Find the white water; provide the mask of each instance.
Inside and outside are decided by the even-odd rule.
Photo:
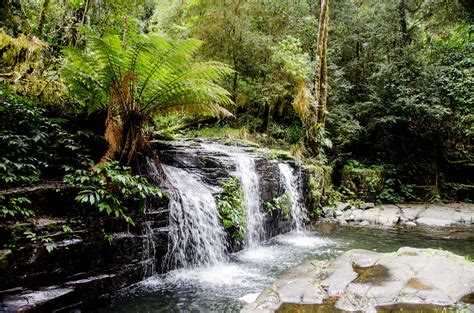
[[[143,273],[145,278],[152,276],[156,274],[155,258],[156,252],[155,242],[153,236],[153,230],[150,225],[150,221],[144,220],[143,237]],[[145,210],[145,217],[147,212]]]
[[[289,268],[296,265],[309,258],[327,259],[331,255],[340,253],[337,243],[333,240],[322,237],[315,232],[301,233],[292,233],[281,235],[262,243],[258,247],[246,249],[231,255],[228,261],[209,266],[177,269],[164,274],[152,277],[126,290],[126,295],[123,301],[116,302],[107,312],[222,312],[238,312],[243,305],[242,301],[254,299],[259,293]],[[306,242],[306,244],[300,244],[300,240]]]
[[[218,212],[215,201],[210,189],[196,176],[181,169],[164,165],[165,172],[171,183],[176,189],[171,200],[169,205],[170,211],[170,232],[169,230],[170,241],[167,254],[164,261],[164,267],[167,269],[186,268],[203,265],[212,265],[227,260],[226,249],[225,233],[220,221]]]
[[[299,184],[299,176],[296,174],[294,172],[290,165],[286,163],[279,163],[278,165],[280,170],[281,178],[285,186],[285,190],[289,195],[292,203],[291,212],[290,212],[292,220],[292,229],[298,232],[305,230],[305,225],[308,221],[307,211],[304,205],[303,200],[301,196]]]
[[[235,160],[236,167],[236,171],[235,175],[239,178],[242,187],[245,205],[246,207],[246,218],[247,224],[245,230],[245,236],[244,241],[245,247],[257,247],[265,238],[265,231],[264,226],[266,215],[261,209],[261,202],[259,180],[258,174],[256,170],[255,158],[245,153],[240,149],[236,147],[226,146],[225,147],[217,144],[201,144],[202,147],[209,151],[214,151],[225,154]]]
[[[254,159],[244,154],[236,154],[237,168],[237,175],[239,176],[242,186],[246,208],[247,226],[246,224],[245,243],[246,247],[253,247],[258,246],[261,241],[264,240],[265,230],[264,231],[265,214],[261,209],[259,178],[256,171]]]

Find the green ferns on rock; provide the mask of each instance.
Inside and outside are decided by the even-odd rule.
[[[128,223],[133,225],[134,223],[130,216],[126,214],[128,202],[136,200],[140,201],[142,208],[147,197],[162,197],[163,193],[159,188],[152,185],[143,177],[132,175],[130,168],[121,166],[116,160],[111,162],[102,164],[92,171],[88,169],[80,169],[66,168],[70,173],[64,176],[65,182],[79,190],[78,194],[75,199],[80,204],[97,208],[100,212],[104,212],[110,215],[112,214],[123,219]]]
[[[288,193],[285,193],[281,195],[281,196],[273,198],[273,199],[265,204],[266,208],[269,213],[275,213],[279,214],[282,219],[286,221],[290,220],[290,216],[292,205],[292,201]]]
[[[217,207],[224,227],[232,239],[240,241],[244,238],[246,222],[246,210],[243,197],[243,194],[240,182],[237,178],[230,178],[230,179],[222,181],[221,186],[223,191],[217,198]]]

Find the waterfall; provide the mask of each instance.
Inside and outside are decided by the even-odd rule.
[[[285,190],[289,195],[291,199],[292,204],[291,208],[292,228],[298,232],[305,230],[305,224],[308,220],[307,211],[304,205],[303,200],[301,196],[299,184],[299,175],[295,174],[293,170],[289,164],[285,163],[279,163],[278,165],[280,170],[281,178],[285,186]]]
[[[237,175],[239,176],[242,186],[246,208],[247,225],[246,228],[245,240],[247,247],[252,247],[256,246],[264,239],[265,235],[264,225],[265,219],[265,214],[261,210],[261,202],[260,195],[259,178],[257,174],[254,159],[244,154],[236,154],[237,168]]]
[[[176,188],[169,205],[170,213],[169,237],[170,237],[168,252],[164,260],[164,265],[166,269],[173,269],[181,267],[189,267],[213,264],[226,260],[226,244],[224,228],[221,225],[219,216],[215,201],[210,189],[195,175],[175,167],[163,165],[165,172],[172,185]]]
[[[217,144],[201,144],[202,147],[209,151],[215,151],[226,155],[233,159],[236,165],[236,171],[235,175],[239,178],[242,187],[246,209],[246,216],[245,243],[246,247],[256,247],[261,241],[265,239],[265,231],[264,227],[265,219],[265,214],[261,209],[261,203],[259,179],[255,163],[255,158],[247,154],[237,147],[225,146]]]

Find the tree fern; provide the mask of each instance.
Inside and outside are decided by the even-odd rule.
[[[109,150],[104,157],[103,161],[113,158],[119,153],[130,161],[134,154],[137,146],[146,144],[146,139],[143,133],[143,127],[152,122],[155,115],[177,111],[193,114],[209,114],[217,116],[232,116],[230,112],[221,105],[232,105],[229,92],[217,84],[223,76],[231,74],[233,70],[224,64],[217,62],[196,62],[193,57],[202,43],[195,39],[175,41],[156,36],[141,35],[123,42],[115,35],[102,38],[92,37],[88,39],[89,45],[83,54],[73,50],[64,50],[68,61],[63,70],[63,74],[73,95],[93,110],[107,107],[106,138],[109,143]]]

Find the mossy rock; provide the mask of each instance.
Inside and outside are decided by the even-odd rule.
[[[271,149],[270,151],[269,149],[268,155],[269,159],[273,160],[277,159],[284,160],[294,160],[294,158],[290,151],[285,150]]]
[[[332,169],[330,166],[318,165],[305,165],[304,168],[307,173],[306,182],[307,190],[306,203],[307,207],[313,211],[315,215],[319,215],[318,212],[319,207],[326,202],[332,188]]]
[[[9,249],[2,249],[4,250],[0,250],[0,269],[5,270],[8,266],[8,256],[13,252]]]
[[[249,140],[241,139],[233,139],[227,138],[229,139],[222,140],[222,144],[232,146],[246,147],[253,148],[259,148],[259,144],[256,143]]]

